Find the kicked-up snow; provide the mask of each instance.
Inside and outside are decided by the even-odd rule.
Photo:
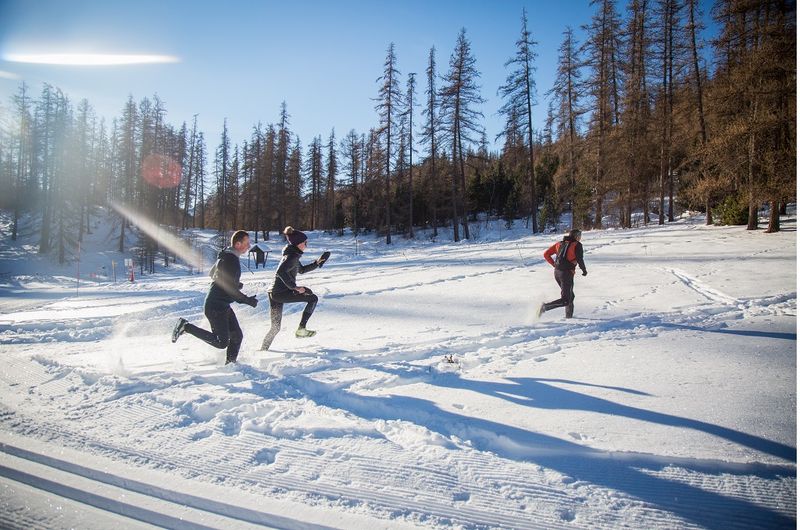
[[[259,307],[234,306],[245,334],[238,365],[223,366],[224,354],[185,334],[173,345],[169,335],[179,316],[207,329],[202,307],[209,277],[174,268],[134,281],[84,280],[76,294],[73,269],[25,263],[6,240],[0,267],[0,527],[92,528],[160,526],[174,528],[620,528],[782,528],[796,525],[796,224],[787,218],[781,233],[746,232],[742,227],[707,227],[696,217],[665,226],[583,233],[588,277],[576,276],[576,318],[567,320],[559,309],[534,318],[539,303],[557,298],[559,290],[541,253],[559,237],[482,225],[478,239],[467,242],[402,241],[388,248],[371,235],[355,240],[311,232],[304,264],[329,249],[333,256],[323,268],[297,278],[321,297],[308,327],[319,332],[310,340],[293,337],[303,306],[285,305],[283,328],[268,352],[257,351],[270,324],[266,295],[283,244],[271,239],[267,269],[243,269],[244,293],[258,295]],[[87,259],[96,271],[108,256]]]

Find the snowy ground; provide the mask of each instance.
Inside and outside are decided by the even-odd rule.
[[[239,366],[222,366],[223,354],[186,335],[172,345],[168,334],[179,315],[205,327],[201,306],[209,278],[178,269],[132,283],[84,282],[77,296],[70,268],[44,267],[38,260],[21,271],[20,249],[3,240],[0,257],[0,527],[97,528],[121,527],[248,528],[263,525],[281,528],[759,528],[796,526],[796,222],[785,220],[790,231],[773,234],[702,225],[700,218],[689,218],[665,227],[586,232],[583,239],[589,276],[576,278],[576,318],[568,321],[559,309],[534,320],[537,303],[559,295],[551,270],[540,256],[556,235],[526,236],[524,229],[483,228],[476,243],[399,242],[391,249],[366,236],[357,256],[353,240],[311,234],[308,262],[326,248],[334,255],[325,267],[300,279],[322,297],[309,327],[319,332],[312,340],[292,336],[302,308],[287,306],[283,329],[270,352],[256,351],[268,327],[268,307],[234,307],[246,333]],[[271,253],[267,269],[243,273],[244,291],[265,300],[276,262]]]

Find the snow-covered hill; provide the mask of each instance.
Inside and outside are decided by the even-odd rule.
[[[0,527],[94,528],[135,527],[142,523],[179,528],[246,528],[263,525],[281,528],[724,528],[795,527],[796,507],[796,221],[783,220],[792,231],[770,234],[703,225],[701,218],[687,218],[665,227],[585,232],[583,239],[589,276],[576,278],[576,319],[554,310],[535,320],[538,303],[559,297],[550,266],[540,257],[557,235],[526,236],[524,228],[481,227],[478,240],[455,244],[422,239],[387,247],[369,235],[356,247],[353,240],[311,233],[308,262],[327,248],[333,256],[324,268],[299,278],[322,298],[308,327],[319,332],[312,340],[293,338],[302,307],[286,306],[283,329],[269,352],[256,351],[269,326],[265,300],[281,245],[273,239],[267,268],[243,272],[244,291],[262,299],[259,307],[235,306],[245,334],[239,366],[222,366],[223,354],[188,336],[170,344],[169,334],[178,316],[207,327],[202,311],[208,276],[175,267],[132,283],[97,279],[76,290],[68,275],[45,267],[27,276],[16,270],[0,278]],[[19,255],[5,242],[6,256]]]

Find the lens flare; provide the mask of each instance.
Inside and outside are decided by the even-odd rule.
[[[81,66],[106,66],[169,63],[176,63],[180,61],[176,56],[162,55],[124,54],[93,54],[87,53],[35,54],[5,53],[3,59],[10,62],[38,64]]]
[[[142,178],[151,185],[163,189],[169,189],[177,187],[180,184],[182,169],[180,165],[170,157],[157,154],[151,154],[144,158],[142,165]]]
[[[166,231],[155,222],[151,220],[145,215],[138,212],[125,205],[110,201],[110,204],[112,208],[162,246],[166,248],[187,263],[197,268],[201,268],[203,266],[201,255],[192,248],[184,241],[172,234]]]

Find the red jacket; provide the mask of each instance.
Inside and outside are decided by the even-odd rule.
[[[544,252],[544,257],[546,261],[555,267],[555,262],[552,257],[558,255],[561,245],[566,243],[570,245],[567,249],[566,259],[572,264],[572,270],[574,271],[576,266],[580,267],[583,272],[587,271],[583,259],[583,249],[581,243],[572,239],[565,238],[564,240],[554,244]]]

